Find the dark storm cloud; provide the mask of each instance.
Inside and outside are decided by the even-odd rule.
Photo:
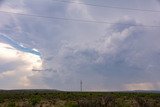
[[[5,0],[0,0],[0,5],[2,5],[4,1]]]

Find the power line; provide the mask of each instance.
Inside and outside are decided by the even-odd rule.
[[[91,20],[79,19],[66,18],[62,17],[46,16],[34,14],[22,13],[10,12],[4,11],[0,11],[0,13],[9,14],[17,15],[24,16],[33,17],[45,19],[54,19],[58,20],[71,21],[78,22],[91,23],[104,24],[108,24],[112,25],[116,24],[123,25],[127,25],[140,27],[144,27],[159,28],[160,26],[160,25],[145,25],[131,24],[133,25],[129,24],[116,23],[112,22],[102,21]]]
[[[122,7],[107,5],[101,5],[86,3],[78,2],[70,1],[66,1],[62,0],[64,1],[60,0],[53,0],[53,1],[65,3],[69,3],[76,4],[85,5],[97,7],[111,8],[117,9],[126,10],[136,11],[149,12],[154,12],[159,13],[160,11],[160,10],[154,10],[148,9],[144,9],[132,8]]]

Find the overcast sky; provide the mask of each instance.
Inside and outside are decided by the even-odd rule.
[[[20,89],[41,88],[65,90],[80,90],[80,81],[83,80],[83,89],[87,91],[105,91],[128,90],[160,90],[160,42],[160,4],[159,0],[64,0],[67,2],[59,2],[62,0],[0,0],[0,89]],[[55,18],[73,19],[95,21],[91,22],[57,19]],[[84,4],[90,4],[97,5],[99,6],[83,5]],[[112,8],[108,7],[120,7],[124,9]],[[26,15],[14,14],[12,13],[22,13]],[[109,22],[107,23],[97,23],[99,22]],[[146,10],[153,10],[151,11],[144,11]]]

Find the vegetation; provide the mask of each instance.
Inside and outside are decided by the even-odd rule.
[[[14,91],[0,91],[0,107],[160,107],[160,93],[143,93],[119,92],[94,92],[63,92],[59,91],[43,90],[16,90]]]

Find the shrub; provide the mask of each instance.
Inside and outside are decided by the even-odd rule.
[[[36,106],[35,105],[40,103],[41,99],[41,97],[39,96],[35,96],[31,97],[31,99],[29,101],[32,106]]]
[[[4,101],[3,97],[0,96],[0,103],[3,103]]]

